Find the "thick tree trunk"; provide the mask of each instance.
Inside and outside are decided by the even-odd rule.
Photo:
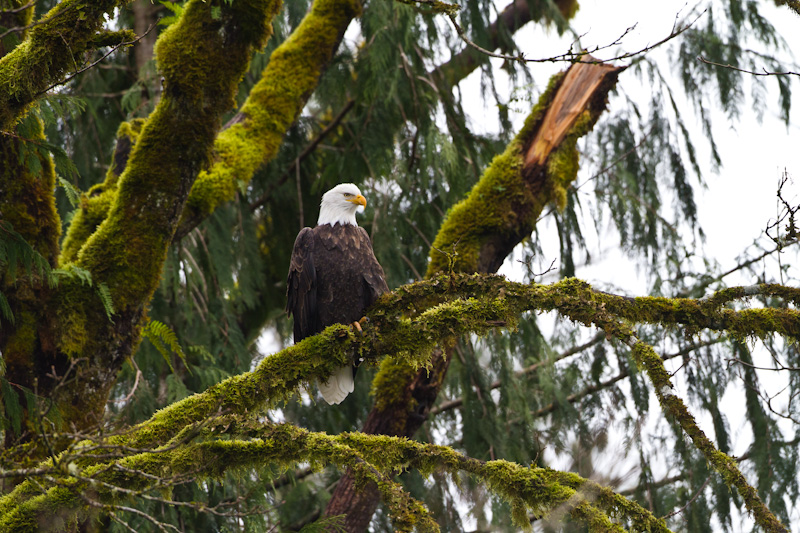
[[[470,218],[477,204],[468,201],[480,196],[483,208],[496,200],[478,191],[490,181],[497,179],[492,167],[488,169],[467,200],[455,207],[443,224],[434,246],[441,250],[448,250],[454,242],[474,243],[475,249],[459,254],[474,258],[471,263],[455,265],[457,270],[487,273],[496,271],[514,247],[531,233],[544,206],[552,201],[563,206],[565,190],[577,170],[577,153],[574,146],[577,139],[588,131],[605,108],[607,95],[623,68],[600,64],[576,63],[563,75],[557,75],[550,90],[543,96],[520,134],[502,157],[518,158],[522,164],[516,178],[526,198],[514,200],[510,207],[514,211],[513,222],[502,225],[497,231],[487,234],[481,230],[454,228],[459,217]],[[363,431],[411,438],[422,425],[435,401],[451,360],[450,353],[437,351],[432,360],[433,368],[410,373],[397,371],[397,379],[410,379],[403,392],[393,403],[381,402],[379,390],[376,405],[368,416]],[[326,510],[326,516],[346,514],[345,526],[348,532],[365,532],[379,502],[379,494],[375,487],[365,487],[360,491],[354,490],[352,473],[348,472],[340,479]],[[441,272],[442,268],[433,261],[428,276]],[[564,158],[569,158],[575,165],[563,165]]]

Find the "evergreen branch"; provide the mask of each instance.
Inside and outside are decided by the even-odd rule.
[[[698,55],[697,60],[705,64],[727,69],[739,72],[756,76],[788,76],[792,75],[796,76],[800,76],[800,72],[789,71],[779,72],[775,71],[771,72],[763,68],[763,72],[758,72],[740,68],[730,64],[723,64],[706,59]]]
[[[549,358],[543,361],[539,361],[529,366],[514,373],[514,377],[524,377],[535,372],[541,367],[553,365],[557,362],[577,354],[602,342],[605,338],[605,334],[599,333],[589,341],[565,351],[555,357]],[[442,402],[430,410],[429,416],[435,416],[443,412],[463,406],[464,398],[462,397]],[[502,385],[501,380],[496,380],[490,385],[489,390],[499,389]]]
[[[0,263],[4,268],[7,282],[13,283],[17,278],[17,270],[21,267],[25,274],[32,282],[34,274],[40,277],[49,277],[51,270],[49,262],[25,240],[23,236],[13,229],[12,225],[6,221],[0,219]]]
[[[4,294],[0,291],[0,315],[13,325],[15,324],[15,318],[7,299]],[[5,372],[0,372],[1,377]]]
[[[266,191],[257,199],[249,204],[250,210],[254,211],[268,202],[275,190],[286,182],[294,173],[299,164],[309,156],[330,133],[336,129],[344,118],[353,108],[355,104],[354,100],[350,99],[334,118],[320,132],[303,150],[295,159],[286,171],[275,182],[270,184]]]
[[[533,372],[546,365],[551,365],[558,361],[576,354],[595,345],[606,338],[605,333],[600,332],[589,342],[568,350],[556,357],[538,362],[520,371],[515,372],[515,376],[521,377]],[[622,380],[630,377],[630,369],[624,369],[615,376],[589,386],[577,392],[568,395],[565,399],[567,403],[575,403],[586,397],[599,391],[607,389]],[[695,350],[722,342],[723,338],[699,343],[673,353],[660,355],[663,361],[687,355]],[[434,416],[446,411],[463,406],[464,398],[458,398],[444,402],[429,411],[429,416]],[[560,404],[554,402],[534,411],[531,416],[537,418],[553,412],[558,409]],[[489,387],[493,390],[502,387],[501,381],[497,380]]]

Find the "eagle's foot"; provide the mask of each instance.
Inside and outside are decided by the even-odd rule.
[[[364,335],[363,330],[361,325],[361,321],[356,321],[351,324],[352,329],[361,336],[363,337]],[[360,319],[364,321],[364,318]]]

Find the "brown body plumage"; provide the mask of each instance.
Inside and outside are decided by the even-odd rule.
[[[329,191],[323,198],[323,209],[318,226],[301,230],[296,239],[292,255],[287,284],[287,312],[294,317],[294,338],[295,342],[320,332],[327,326],[337,323],[350,324],[361,319],[365,311],[382,294],[388,291],[383,270],[375,257],[367,231],[355,225],[355,213],[359,205],[363,207],[367,202],[353,184],[343,184]],[[352,388],[352,376],[348,367],[335,374],[325,383],[320,383],[320,390],[328,403],[340,403]]]

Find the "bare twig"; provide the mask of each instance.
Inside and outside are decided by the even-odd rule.
[[[28,9],[32,7],[36,4],[36,0],[32,0],[26,4],[19,7],[15,8],[4,9],[0,10],[0,14],[16,14]]]
[[[690,506],[704,490],[710,481],[713,474],[710,474],[706,479],[702,486],[698,490],[694,495],[684,506],[679,509],[675,510],[668,514],[662,517],[665,521],[666,519],[681,513],[688,508],[689,504]]]
[[[635,25],[626,29],[623,34],[612,42],[604,45],[598,45],[591,49],[575,51],[573,48],[575,43],[572,44],[568,52],[545,58],[531,59],[525,58],[522,53],[516,56],[493,52],[482,47],[473,42],[466,36],[464,31],[458,23],[454,14],[447,14],[460,38],[470,47],[487,56],[512,61],[527,63],[556,62],[584,62],[594,64],[600,64],[632,58],[646,53],[668,42],[682,34],[694,25],[705,12],[705,9],[693,20],[683,26],[678,26],[677,19],[669,35],[655,43],[633,52],[628,52],[606,59],[586,58],[601,50],[620,45],[623,38],[634,29]]]
[[[771,72],[762,68],[763,72],[758,72],[740,68],[729,64],[723,64],[708,60],[701,56],[696,57],[701,62],[706,64],[740,72],[756,76],[787,76],[789,75],[800,76],[799,72],[790,71],[780,72]]]

